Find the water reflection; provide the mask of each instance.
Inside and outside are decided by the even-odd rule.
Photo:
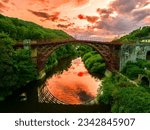
[[[78,59],[73,60],[71,64],[71,66],[66,72],[66,70],[61,74],[54,75],[53,77],[49,78],[46,82],[46,86],[49,92],[58,99],[63,102],[67,104],[81,104],[88,101],[93,99],[97,94],[97,90],[99,87],[101,83],[99,79],[96,79],[89,74],[83,63],[81,58],[76,58]]]

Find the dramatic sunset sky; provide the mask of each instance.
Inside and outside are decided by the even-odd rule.
[[[45,27],[63,30],[76,37],[81,37],[95,38],[103,40],[109,40],[121,35],[126,34],[134,29],[138,28],[145,25],[150,25],[150,0],[0,0],[0,13],[7,16],[15,17],[34,22],[41,25]]]

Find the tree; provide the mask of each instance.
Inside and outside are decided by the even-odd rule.
[[[15,51],[12,46],[15,43],[14,40],[9,37],[10,36],[4,33],[0,33],[0,71],[0,97],[3,98],[8,95],[11,94],[12,91],[18,89],[16,88],[24,86],[27,82],[28,82],[33,80],[37,78],[37,71],[35,65],[34,65],[30,56],[30,52],[28,50],[20,49]]]
[[[149,113],[150,111],[150,93],[147,92],[144,88],[140,87],[129,87],[125,88],[122,88],[114,94],[114,100],[113,100],[114,102],[112,106],[112,112],[116,112],[123,113],[121,112],[128,113]]]
[[[150,35],[150,26],[146,26],[142,28],[140,26],[140,28],[133,31],[127,35],[124,36],[114,41],[118,41],[126,44],[127,43],[132,43],[132,44],[136,43],[137,40],[144,37],[149,37]]]
[[[37,73],[36,66],[33,62],[31,58],[31,55],[29,50],[23,49],[19,49],[15,51],[13,57],[13,64],[16,71],[17,77],[17,86],[19,87],[23,86],[29,82],[33,80],[37,79]]]
[[[14,69],[13,60],[13,51],[14,51],[11,45],[15,43],[14,42],[11,38],[10,39],[8,35],[4,33],[0,33],[0,97],[2,97],[8,95],[14,88],[17,84],[16,79],[17,79],[17,75]]]

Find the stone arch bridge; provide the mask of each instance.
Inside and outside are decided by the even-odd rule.
[[[32,57],[36,63],[37,64],[37,68],[39,72],[40,77],[42,77],[45,75],[45,71],[44,70],[45,64],[48,58],[52,52],[58,48],[65,45],[70,44],[80,44],[87,45],[95,49],[103,58],[105,62],[107,67],[110,71],[117,70],[119,69],[119,64],[120,60],[119,59],[119,55],[120,51],[121,43],[111,42],[103,42],[97,41],[79,40],[69,40],[53,42],[35,41],[25,40],[23,43],[19,43],[14,47],[21,48],[23,47],[28,49],[30,47],[32,53]]]

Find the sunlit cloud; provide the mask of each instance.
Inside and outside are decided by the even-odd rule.
[[[74,36],[77,35],[88,37],[95,37],[95,36],[106,39],[112,39],[116,36],[121,35],[128,33],[133,30],[142,26],[150,25],[150,0],[129,0],[131,1],[123,0],[109,0],[105,1],[101,0],[23,0],[25,1],[17,0],[1,0],[0,5],[0,13],[8,16],[15,17],[34,22],[42,26],[49,28],[57,29],[61,29]]]

